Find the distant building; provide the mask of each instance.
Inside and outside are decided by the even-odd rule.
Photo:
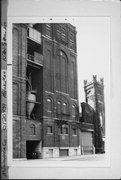
[[[98,81],[96,76],[93,76],[93,81],[90,82],[84,81],[84,86],[86,102],[87,103],[95,110],[95,118],[94,122],[95,130],[95,149],[96,153],[103,153],[105,150],[104,144],[105,144],[105,112],[104,92],[104,84],[103,79],[100,79],[100,81]]]
[[[64,24],[60,23],[52,24],[47,23],[39,24],[17,24],[19,23],[13,25],[13,48],[12,52],[13,58],[13,158],[44,158],[75,155],[80,154],[80,138],[79,140],[80,127],[78,107],[77,78],[77,63],[76,40],[76,28],[70,24]]]

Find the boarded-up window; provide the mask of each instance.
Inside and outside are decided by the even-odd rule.
[[[82,135],[82,146],[88,146],[86,147],[91,146],[92,146],[92,132],[83,132]]]

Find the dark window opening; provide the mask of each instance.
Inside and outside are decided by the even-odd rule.
[[[77,135],[77,129],[75,127],[73,130],[73,135]]]
[[[68,128],[66,128],[68,127],[64,128],[64,134],[68,134]]]
[[[62,135],[63,133],[63,127],[61,127],[60,132]]]
[[[34,124],[33,123],[30,127],[30,133],[31,135],[35,135],[36,133],[36,129]]]

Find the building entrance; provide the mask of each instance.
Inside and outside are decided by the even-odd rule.
[[[82,141],[83,153],[86,154],[93,154],[93,145],[92,138],[93,140],[92,136],[92,132],[82,132]]]
[[[27,141],[26,144],[26,153],[27,159],[39,159],[41,156],[41,150],[40,141]]]

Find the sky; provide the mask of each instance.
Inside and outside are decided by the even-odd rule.
[[[80,17],[82,18],[73,19],[73,20],[72,24],[76,27],[77,33],[77,59],[78,79],[78,87],[79,103],[84,102],[85,102],[84,84],[84,80],[92,81],[92,77],[93,75],[97,75],[97,79],[104,78],[104,90],[105,96],[107,96],[109,91],[110,83],[110,22],[108,17]]]

